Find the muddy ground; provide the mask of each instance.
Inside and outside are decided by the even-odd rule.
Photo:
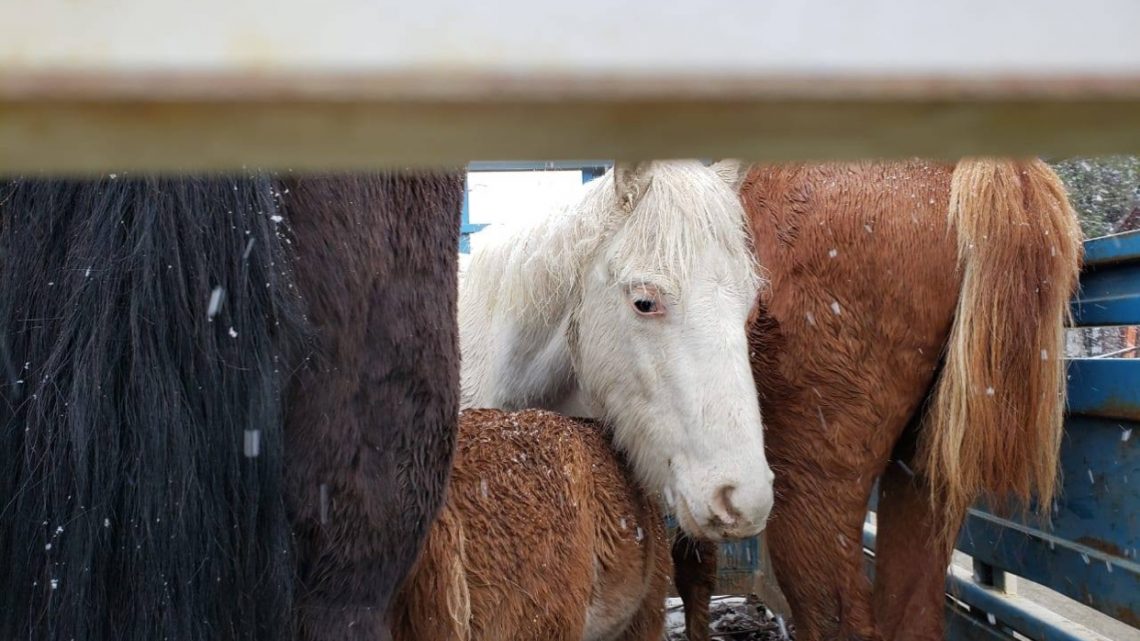
[[[790,641],[795,637],[792,624],[786,624],[776,617],[755,597],[718,596],[713,598],[710,611],[710,626],[713,640],[736,641]],[[682,606],[679,598],[669,598],[666,603],[666,629],[664,637],[665,641],[685,641],[684,618]]]

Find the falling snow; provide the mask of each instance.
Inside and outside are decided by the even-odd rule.
[[[838,301],[833,300],[830,306],[832,312],[836,315],[841,315],[842,311],[841,307]]]
[[[221,306],[224,293],[224,289],[219,286],[212,290],[208,305],[207,315],[208,319],[213,319],[219,311]]]
[[[248,458],[255,458],[259,456],[260,446],[260,430],[244,430],[244,441],[243,445],[244,455]]]
[[[329,521],[329,488],[327,484],[321,484],[319,487],[319,502],[320,522],[326,525]]]

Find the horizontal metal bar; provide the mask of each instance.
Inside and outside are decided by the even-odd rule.
[[[1023,598],[1003,593],[973,582],[971,574],[951,565],[947,578],[947,593],[956,599],[984,613],[987,622],[991,627],[1006,626],[1035,641],[1089,641],[1097,637],[1090,631]]]
[[[1092,536],[1084,537],[1088,544],[1059,537],[978,511],[972,510],[963,529],[958,548],[975,558],[1016,575],[1045,586],[1132,626],[1140,627],[1140,566],[1130,559],[1094,547],[1096,539]]]
[[[1012,629],[1034,641],[1089,641],[1098,637],[1088,630],[1025,599],[1000,592],[977,584],[969,573],[951,565],[947,573],[946,590],[948,595],[978,611],[968,613],[952,602],[947,602],[947,618],[949,631],[953,633],[968,633],[967,639],[993,641],[997,639],[1014,639],[1004,628]],[[863,544],[869,559],[868,568],[873,579],[876,536],[876,527],[866,522],[863,531]],[[954,620],[962,617],[974,617],[973,621]],[[959,637],[947,635],[947,638],[958,639]]]
[[[1079,293],[1072,303],[1072,308],[1075,324],[1079,326],[1104,326],[1140,324],[1140,232],[1130,232],[1089,240],[1084,243],[1085,259]]]
[[[1091,239],[1084,243],[1084,262],[1086,268],[1095,268],[1125,262],[1140,262],[1140,231],[1135,231]]]
[[[468,171],[473,172],[489,171],[493,172],[550,171],[570,171],[603,168],[607,168],[612,165],[612,161],[606,160],[567,160],[563,161],[475,161],[468,164]]]
[[[985,620],[979,618],[965,608],[949,602],[946,607],[946,626],[944,638],[951,641],[1015,641],[1016,637],[995,625],[991,625]]]
[[[1140,367],[1140,359],[1109,359],[1083,358],[1068,361],[1068,411],[1070,415],[1091,416],[1140,422]]]

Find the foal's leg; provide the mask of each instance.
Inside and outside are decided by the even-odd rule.
[[[943,512],[932,505],[929,490],[921,475],[914,474],[914,465],[894,463],[885,470],[880,480],[874,600],[876,619],[885,641],[941,641],[943,634],[946,571],[951,559],[951,550],[935,542],[943,524]]]
[[[771,555],[777,578],[795,617],[797,641],[868,640],[877,639],[871,604],[871,585],[864,571],[864,558],[861,539],[867,501],[873,478],[869,473],[864,479],[836,477],[828,474],[827,468],[814,466],[795,475],[777,473],[776,482],[777,503],[767,530]]]
[[[718,544],[707,540],[693,539],[678,530],[672,546],[672,554],[674,569],[674,583],[683,604],[687,641],[708,641],[710,633],[709,621],[710,613],[710,600],[716,584]]]

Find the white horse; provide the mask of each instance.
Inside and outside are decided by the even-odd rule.
[[[751,536],[763,529],[773,501],[772,474],[765,459],[760,408],[749,363],[746,324],[761,282],[746,230],[746,216],[736,193],[742,176],[738,164],[728,160],[709,168],[695,161],[656,161],[628,167],[621,165],[584,187],[582,198],[562,211],[518,226],[492,227],[473,238],[473,256],[461,282],[459,307],[463,407],[550,409],[564,414],[602,418],[613,428],[615,445],[628,455],[645,489],[663,494],[686,533],[711,540]]]

